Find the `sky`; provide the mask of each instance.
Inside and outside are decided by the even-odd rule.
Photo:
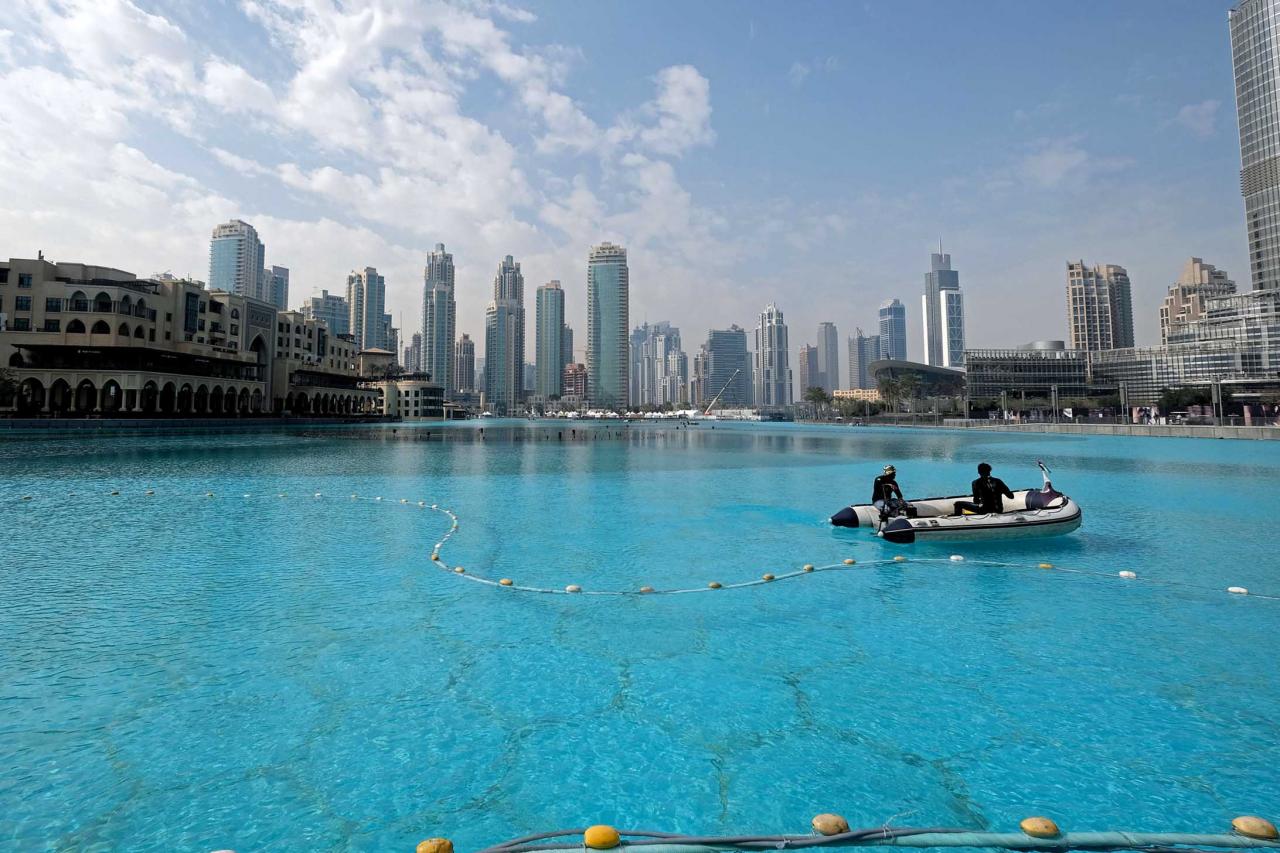
[[[291,268],[291,307],[323,289],[344,294],[347,271],[373,265],[387,277],[388,305],[405,340],[419,329],[423,262],[437,242],[456,259],[458,329],[483,344],[484,311],[498,263],[508,253],[522,263],[529,315],[537,285],[559,279],[579,351],[586,345],[586,258],[590,245],[609,239],[629,248],[631,322],[670,320],[692,354],[711,328],[754,327],[766,303],[784,310],[793,351],[815,340],[819,321],[834,321],[842,337],[875,329],[878,304],[896,297],[908,306],[909,358],[921,358],[920,299],[931,250],[949,251],[964,288],[970,349],[1065,337],[1065,261],[1120,263],[1131,273],[1138,344],[1158,343],[1158,304],[1189,256],[1200,256],[1248,287],[1226,0],[770,2],[491,2],[275,0],[20,0],[0,21],[0,256],[45,258],[207,278],[209,235],[215,224],[236,217],[254,224],[266,246],[266,262]]]

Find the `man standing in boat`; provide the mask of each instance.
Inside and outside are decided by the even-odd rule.
[[[954,504],[954,515],[963,515],[965,511],[976,514],[999,513],[1003,512],[1003,498],[1014,498],[1013,494],[1002,480],[991,476],[992,468],[988,463],[983,462],[978,465],[979,477],[972,482],[973,502],[959,501]]]
[[[896,481],[896,468],[892,465],[885,465],[883,473],[874,479],[872,501],[883,517],[887,517],[906,512],[907,505],[900,488]]]

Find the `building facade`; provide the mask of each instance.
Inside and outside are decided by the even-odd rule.
[[[807,344],[800,347],[798,353],[798,384],[797,388],[802,399],[811,387],[820,387],[818,378],[819,374],[817,355],[817,348]]]
[[[715,400],[718,407],[736,409],[749,407],[752,402],[752,367],[747,347],[745,330],[733,324],[728,330],[710,330],[703,354],[704,371],[702,375],[702,405],[709,405]]]
[[[359,271],[353,271],[348,275],[346,300],[349,312],[349,333],[354,337],[358,349],[382,348],[387,349],[387,316],[385,312],[385,280],[374,267],[367,267]]]
[[[1192,257],[1187,261],[1178,279],[1171,287],[1160,308],[1160,322],[1161,344],[1168,344],[1171,329],[1199,321],[1205,314],[1207,300],[1235,294],[1236,286],[1224,270],[1217,269],[1211,264],[1206,264],[1199,258]]]
[[[589,377],[586,365],[579,363],[564,366],[562,381],[562,398],[572,398],[578,401],[586,401],[589,395]]]
[[[305,327],[300,312],[278,312],[272,304],[235,293],[205,289],[203,283],[172,278],[140,279],[126,271],[84,264],[12,259],[0,263],[0,360],[13,374],[18,388],[11,399],[0,399],[0,410],[24,416],[131,416],[236,417],[287,412],[294,388],[308,372],[322,377],[323,394],[308,393],[306,414],[371,411],[371,396],[354,390],[349,342],[331,341],[326,325],[313,320]],[[283,324],[296,325],[300,333],[286,336]]]
[[[1229,27],[1231,40],[1241,159],[1240,185],[1245,204],[1246,232],[1249,250],[1251,282],[1254,289],[1280,289],[1280,102],[1280,60],[1275,53],[1280,40],[1280,4],[1275,0],[1241,0],[1229,12]]]
[[[445,245],[440,242],[428,256],[424,269],[424,277],[421,325],[423,338],[419,362],[406,366],[411,370],[425,372],[444,388],[445,399],[451,399],[452,392],[457,389],[454,365],[454,346],[456,331],[456,314],[454,266],[452,254],[445,251]]]
[[[562,364],[566,366],[570,364],[575,363],[574,358],[574,333],[572,327],[565,323],[562,330]]]
[[[878,355],[879,359],[898,360],[907,360],[906,315],[905,307],[897,298],[883,302],[879,309],[879,338]]]
[[[345,297],[329,294],[327,290],[323,290],[321,296],[311,296],[303,307],[301,312],[306,318],[322,321],[326,324],[333,335],[338,336],[350,334],[350,324],[351,314],[348,302]]]
[[[268,270],[264,269],[264,275],[270,283],[268,296],[268,300],[279,310],[288,310],[289,287],[290,272],[288,268],[279,266],[273,266]]]
[[[788,332],[783,313],[775,304],[770,303],[761,314],[755,335],[755,404],[760,407],[782,407],[792,405],[792,378],[788,355]]]
[[[265,267],[265,246],[261,241],[255,227],[238,219],[234,219],[214,227],[211,238],[208,288],[250,297],[263,302],[271,302],[269,273]]]
[[[485,378],[486,406],[496,413],[513,413],[519,410],[524,394],[525,311],[523,301],[523,276],[519,264],[508,254],[499,265],[494,282],[494,296],[486,311]]]
[[[590,379],[589,395],[592,405],[603,409],[624,410],[629,406],[629,344],[627,331],[629,327],[629,273],[626,248],[605,242],[591,248],[588,259],[587,305],[588,333],[586,365]]]
[[[475,344],[465,332],[455,343],[454,368],[454,388],[461,392],[473,393],[477,391],[475,387],[476,367]]]
[[[1130,348],[1135,344],[1130,280],[1124,267],[1111,264],[1099,264],[1089,268],[1081,261],[1074,261],[1067,264],[1067,295],[1069,338],[1071,348],[1091,351]]]
[[[954,368],[963,367],[964,343],[964,322],[963,295],[960,288],[958,271],[952,270],[950,254],[940,252],[931,254],[931,271],[925,275],[925,291],[922,297],[923,330],[926,364]],[[905,359],[905,340],[902,358]]]
[[[871,364],[881,358],[881,339],[879,335],[865,336],[861,328],[856,328],[854,336],[848,339],[848,356],[849,360],[848,373],[850,388],[864,389],[873,387],[873,379],[869,369]],[[903,322],[905,335],[905,318]]]
[[[535,317],[536,334],[535,347],[535,362],[536,370],[535,393],[545,400],[561,396],[563,387],[564,351],[563,333],[565,328],[564,319],[565,308],[563,291],[558,280],[553,280],[538,288],[536,294]]]
[[[830,394],[840,387],[839,352],[838,333],[835,324],[831,322],[821,322],[818,327],[816,353],[817,364],[816,368],[815,385]],[[809,386],[802,385],[801,392],[805,391]]]
[[[632,331],[629,346],[629,398],[631,407],[655,406],[674,401],[669,394],[670,379],[669,372],[672,364],[679,364],[679,359],[672,363],[671,356],[682,352],[680,330],[666,321],[659,321],[652,324],[646,322]]]

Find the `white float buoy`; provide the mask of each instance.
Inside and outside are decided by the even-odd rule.
[[[961,555],[951,555],[949,559],[954,562],[962,562],[966,559]]]
[[[1123,570],[1118,573],[1119,577],[1127,579],[1133,579],[1137,577],[1136,573],[1132,571],[1127,570]]]
[[[318,492],[314,494],[315,499],[316,498],[321,498],[322,496],[322,494]]]
[[[1227,588],[1227,592],[1234,594],[1245,595],[1249,594],[1247,588],[1238,586],[1232,586]]]

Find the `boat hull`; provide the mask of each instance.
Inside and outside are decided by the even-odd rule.
[[[1039,506],[1043,493],[1031,490],[1016,491],[1005,512],[956,516],[952,514],[955,502],[969,500],[969,496],[934,498],[909,502],[915,513],[914,517],[895,517],[882,524],[879,511],[872,505],[854,505],[843,509],[831,517],[831,523],[836,526],[865,528],[878,533],[891,542],[907,544],[917,541],[979,541],[1047,537],[1067,534],[1079,528],[1083,518],[1082,508],[1066,495],[1055,495],[1046,506]]]

